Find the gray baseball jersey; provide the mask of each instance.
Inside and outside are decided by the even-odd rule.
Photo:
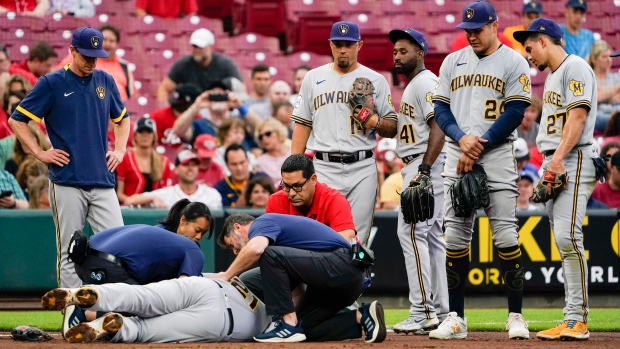
[[[483,57],[478,57],[470,46],[448,55],[442,64],[440,70],[440,78],[433,100],[448,103],[460,129],[468,135],[482,136],[493,124],[504,110],[506,103],[519,100],[530,103],[530,89],[529,64],[519,53],[502,44],[494,53]],[[494,236],[494,242],[497,247],[519,246],[515,210],[518,193],[516,182],[518,177],[512,142],[500,144],[482,153],[477,163],[483,167],[487,175],[491,204],[485,211],[489,217]],[[459,250],[468,248],[471,240],[475,211],[470,217],[462,218],[456,217],[450,200],[444,200],[447,249]],[[444,172],[444,188],[447,194],[450,186],[461,176],[456,174],[458,160],[462,153],[455,141],[446,136],[447,146],[447,156]],[[513,131],[508,140],[516,140],[516,131]]]
[[[591,147],[597,110],[597,90],[595,76],[589,65],[578,56],[569,54],[556,70],[549,74],[545,82],[541,125],[536,144],[543,154],[556,149],[562,136],[562,131],[568,117],[569,110],[579,107],[587,109],[586,121],[581,136],[574,149],[564,159],[563,164],[568,175],[568,190],[564,190],[557,199],[546,203],[550,221],[556,244],[561,254],[566,296],[565,319],[587,322],[589,309],[588,298],[588,268],[583,243],[582,224],[585,217],[587,203],[596,182],[594,165],[590,158],[592,156]],[[543,169],[547,167],[553,156],[548,153],[544,156]]]
[[[410,316],[417,320],[426,319],[447,315],[449,310],[447,282],[445,265],[446,251],[442,228],[443,222],[443,203],[444,197],[442,173],[446,155],[441,152],[431,169],[431,176],[435,193],[435,212],[431,220],[412,225],[405,222],[401,211],[398,215],[398,235],[405,259],[409,286]],[[415,160],[409,163],[402,169],[403,182],[403,190],[407,187],[414,175],[418,173],[418,168],[427,149],[430,129],[427,121],[435,116],[432,100],[434,90],[438,80],[435,74],[427,70],[423,70],[414,77],[405,90],[400,103],[398,123],[397,146],[396,150],[399,158],[420,154]],[[402,328],[398,324],[393,327],[397,331],[407,331],[407,326],[403,324]]]
[[[214,280],[202,277],[188,277],[179,279],[167,280],[146,285],[110,284],[88,286],[95,288],[99,293],[99,301],[90,310],[103,311],[126,312],[136,315],[131,317],[124,317],[124,325],[110,341],[115,342],[202,342],[247,341],[267,328],[271,320],[266,311],[265,305],[257,298],[236,278],[229,283],[222,280]]]
[[[348,94],[356,77],[367,77],[374,85],[374,101],[379,115],[384,119],[398,120],[393,106],[388,83],[383,76],[362,65],[350,73],[341,75],[334,71],[331,64],[327,64],[308,72],[304,78],[291,119],[296,122],[312,128],[307,144],[308,149],[324,153],[356,153],[361,154],[376,148],[376,136],[374,130],[361,130],[352,118],[352,111],[348,104]],[[342,192],[350,203],[358,237],[365,245],[369,236],[372,223],[377,185],[377,172],[374,157],[364,157],[360,160],[352,163],[331,162],[315,157],[315,168],[318,178],[329,186]]]

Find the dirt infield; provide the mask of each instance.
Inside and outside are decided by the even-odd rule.
[[[414,348],[426,348],[475,349],[494,349],[512,347],[518,347],[522,349],[554,348],[571,349],[617,349],[620,341],[620,332],[591,333],[591,340],[578,342],[541,341],[534,338],[535,333],[529,333],[532,339],[521,341],[512,341],[507,338],[507,333],[499,332],[470,332],[466,340],[451,340],[447,341],[431,340],[426,336],[399,335],[389,332],[387,339],[383,343],[373,344],[367,344],[360,340],[356,340],[340,342],[310,343],[207,343],[169,344],[117,344],[101,342],[88,344],[69,344],[62,339],[59,333],[52,334],[54,339],[48,342],[38,343],[19,342],[11,340],[8,333],[0,333],[0,349],[9,348],[25,349],[30,348],[34,349],[57,348],[115,348],[124,349],[135,348],[139,349],[148,348],[246,348],[250,349],[287,348],[355,349],[360,349],[366,346],[373,348],[393,348],[397,349]]]

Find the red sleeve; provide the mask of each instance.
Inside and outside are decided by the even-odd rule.
[[[19,75],[23,77],[28,81],[30,82],[32,86],[34,86],[38,80],[38,79],[35,75],[30,72],[20,68],[18,63],[15,63],[9,67],[9,73],[12,75]]]
[[[158,187],[159,188],[154,188],[152,189],[157,189],[170,186],[172,185],[172,172],[171,165],[169,160],[166,156],[162,155],[160,155],[162,158],[162,165],[163,167],[162,178]]]
[[[271,195],[266,206],[265,213],[272,213],[289,214],[289,202],[285,195],[283,191],[278,191]]]
[[[469,44],[465,35],[464,32],[458,34],[453,41],[451,45],[451,52],[454,52],[459,50],[468,46]]]
[[[328,202],[325,208],[326,210],[326,221],[329,222],[329,226],[337,232],[339,232],[350,229],[355,230],[350,204],[345,197],[340,193],[338,192],[327,197]]]
[[[148,8],[148,0],[135,0],[135,8],[138,9],[142,9],[146,11]]]
[[[126,177],[127,167],[128,169],[129,163],[129,159],[130,153],[126,152],[122,161],[117,167],[116,171],[117,179],[120,180],[124,181]]]
[[[186,15],[194,13],[197,13],[198,9],[197,1],[195,0],[185,0],[184,4],[183,9],[184,14]]]
[[[500,41],[502,43],[507,46],[514,49],[513,44],[502,32],[498,32],[498,38]]]

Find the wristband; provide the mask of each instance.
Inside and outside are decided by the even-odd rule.
[[[245,117],[247,114],[249,110],[247,106],[243,105],[242,105],[238,107],[238,110],[241,117]]]
[[[419,165],[418,169],[419,173],[426,174],[424,175],[429,175],[431,171],[431,166],[423,163]]]

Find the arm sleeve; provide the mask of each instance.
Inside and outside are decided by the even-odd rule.
[[[438,100],[434,100],[435,107],[434,108],[434,113],[435,119],[437,123],[444,133],[455,141],[458,142],[465,134],[459,127],[454,116],[451,111],[449,106],[450,105]]]
[[[197,276],[201,275],[204,263],[204,255],[202,251],[197,247],[190,249],[185,252],[184,258],[179,270],[177,277],[185,274],[191,276]]]
[[[197,0],[185,0],[184,2],[183,11],[185,15],[192,13],[196,13],[198,10]]]
[[[396,121],[399,119],[393,106],[391,94],[390,89],[385,77],[381,76],[377,81],[376,92],[375,104],[376,102],[377,111],[380,117],[384,119],[390,119]]]
[[[510,135],[521,123],[524,116],[524,110],[531,104],[521,100],[516,100],[505,104],[505,110],[487,131],[487,132],[480,137],[488,140],[488,143],[481,143],[485,149],[500,143],[507,139]]]
[[[291,118],[293,120],[298,123],[302,124],[309,127],[312,127],[313,120],[312,119],[312,82],[311,75],[313,74],[308,73],[303,79],[299,94],[297,98]]]
[[[38,81],[30,92],[20,103],[11,116],[15,120],[27,123],[31,120],[35,120],[37,122],[41,122],[44,117],[52,107],[53,102],[52,93],[52,89],[46,76],[42,76]]]

